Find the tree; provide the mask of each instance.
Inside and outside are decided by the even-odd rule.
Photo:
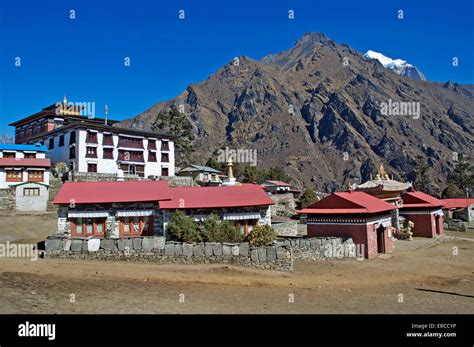
[[[213,156],[211,156],[204,165],[215,169],[224,173],[226,172],[226,163],[220,162]]]
[[[445,198],[461,198],[465,197],[465,192],[464,192],[460,189],[453,183],[449,183],[442,193],[442,197]]]
[[[172,108],[167,112],[161,112],[158,116],[153,124],[152,123],[151,129],[165,132],[170,134],[176,136],[175,145],[175,153],[177,164],[180,165],[189,162],[191,154],[195,151],[194,146],[195,137],[192,124],[185,114],[179,112],[176,108]]]
[[[455,186],[463,192],[463,196],[465,196],[467,190],[472,192],[474,184],[474,175],[473,168],[469,161],[469,158],[464,156],[463,154],[459,154],[457,163],[453,171],[448,179],[448,186],[451,184]]]
[[[301,208],[305,208],[311,205],[317,201],[317,197],[315,193],[312,189],[309,188],[305,190],[300,199],[300,202]]]
[[[414,187],[419,191],[429,194],[434,194],[434,186],[433,179],[431,175],[431,167],[427,163],[424,157],[420,155],[417,155],[414,173],[415,178],[414,181]]]
[[[268,225],[259,225],[254,227],[252,231],[248,236],[248,241],[250,245],[255,247],[266,246],[270,245],[276,238],[276,233],[272,227]]]
[[[174,214],[167,226],[167,232],[171,235],[173,239],[177,241],[188,242],[201,242],[202,238],[201,231],[198,224],[191,218],[185,215],[184,211],[177,210]]]
[[[243,182],[249,181],[260,184],[268,180],[277,180],[289,183],[291,181],[291,177],[285,173],[281,167],[275,166],[271,166],[266,169],[251,165],[247,163],[242,163],[234,161],[233,164],[233,172],[234,176],[238,181]],[[219,155],[219,151],[224,149],[216,149],[211,157],[207,161],[205,165],[211,167],[224,173],[227,171],[227,163],[216,159]]]
[[[285,173],[283,169],[280,167],[276,166],[272,166],[265,172],[264,177],[265,175],[264,180],[277,180],[285,182],[287,182],[291,181],[291,177]]]
[[[242,175],[247,181],[261,183],[262,179],[262,172],[258,170],[259,169],[255,166],[253,166],[247,165],[243,170]]]

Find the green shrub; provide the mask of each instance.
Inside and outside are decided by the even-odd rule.
[[[207,241],[212,242],[228,242],[237,243],[243,241],[243,236],[240,231],[235,225],[228,221],[220,221],[219,217],[215,214],[211,214],[206,220],[204,224],[205,233]]]
[[[201,231],[199,225],[191,218],[185,215],[186,214],[178,209],[174,214],[167,226],[167,231],[171,236],[173,240],[184,242],[201,242],[202,238]]]
[[[238,243],[243,241],[244,237],[241,232],[239,228],[238,228],[232,223],[228,221],[222,221],[220,225],[221,232],[223,240],[222,242]]]
[[[254,227],[252,231],[248,236],[248,241],[251,246],[265,246],[269,245],[273,242],[272,241],[276,239],[276,233],[272,227],[268,225],[260,225],[255,227]]]
[[[222,242],[222,235],[220,225],[220,220],[219,218],[216,214],[212,214],[205,220],[204,225],[206,240],[210,242]]]

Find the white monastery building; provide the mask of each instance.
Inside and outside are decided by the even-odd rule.
[[[84,107],[68,102],[65,97],[63,102],[51,105],[32,115],[10,124],[15,127],[15,143],[20,144],[34,144],[39,143],[47,147],[52,164],[63,162],[74,172],[85,172],[115,174],[122,170],[124,174],[135,174],[146,179],[151,176],[174,176],[175,172],[174,151],[174,137],[163,133],[122,128],[115,125],[119,121],[80,115]]]

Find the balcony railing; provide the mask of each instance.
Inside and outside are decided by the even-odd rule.
[[[118,146],[120,147],[131,148],[143,149],[143,140],[141,139],[124,138],[120,137],[119,140]]]
[[[143,152],[133,152],[123,151],[119,151],[118,158],[118,160],[122,161],[139,162],[144,162],[144,157]]]

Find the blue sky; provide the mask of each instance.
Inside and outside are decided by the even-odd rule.
[[[7,124],[38,111],[43,107],[59,101],[65,92],[70,101],[92,101],[96,103],[97,116],[102,116],[105,102],[109,105],[109,117],[117,119],[129,118],[147,109],[155,103],[178,95],[191,83],[197,83],[237,56],[244,55],[257,59],[269,54],[290,48],[298,38],[306,32],[315,31],[322,32],[341,43],[346,43],[361,52],[371,49],[393,58],[401,58],[415,65],[431,80],[444,82],[450,80],[462,83],[474,83],[473,43],[473,0],[378,0],[338,1],[268,0],[210,1],[202,0],[153,1],[29,0],[0,0],[0,133],[14,133]],[[452,57],[459,57],[459,67],[452,67]],[[180,20],[177,14],[181,8],[185,11],[185,20]],[[398,9],[404,10],[404,20],[397,19]],[[293,9],[296,17],[292,20],[288,19],[289,9]],[[124,67],[124,57],[130,57],[131,66]],[[15,67],[15,57],[21,57],[21,67]],[[69,19],[70,9],[75,10],[76,19]]]

